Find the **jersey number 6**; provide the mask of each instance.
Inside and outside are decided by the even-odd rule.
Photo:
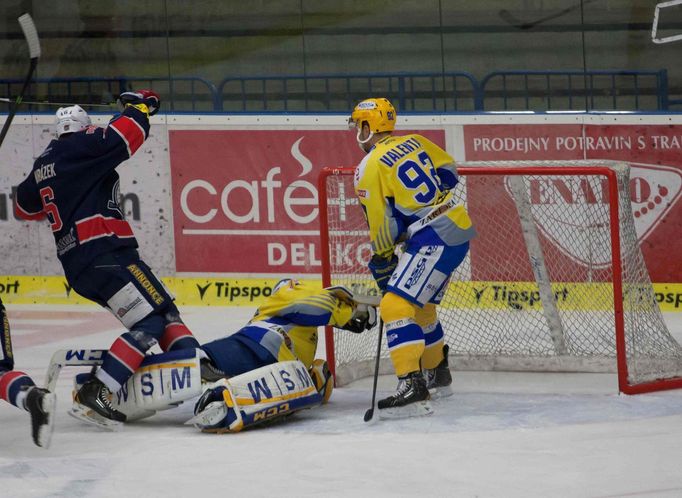
[[[51,187],[45,187],[40,190],[40,197],[43,205],[43,209],[51,224],[51,230],[55,232],[59,231],[63,227],[63,223],[60,217],[57,206],[52,202],[54,199],[54,193]]]

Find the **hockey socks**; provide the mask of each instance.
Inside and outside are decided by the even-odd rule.
[[[144,352],[148,349],[141,344],[129,333],[124,333],[118,338],[113,343],[105,357],[101,368],[97,372],[96,377],[108,387],[111,392],[117,392],[121,387],[139,367],[144,358]]]
[[[420,326],[413,319],[405,318],[385,323],[385,328],[389,352],[396,373],[400,378],[412,372],[420,369],[420,360],[425,348],[424,343],[424,335]]]
[[[183,349],[192,349],[199,348],[200,345],[187,326],[181,322],[174,322],[166,324],[163,335],[159,341],[159,345],[164,352],[173,351]]]
[[[28,388],[35,386],[35,384],[29,376],[23,372],[17,371],[10,371],[5,373],[0,373],[0,399],[3,399],[16,407],[25,409],[25,399]]]

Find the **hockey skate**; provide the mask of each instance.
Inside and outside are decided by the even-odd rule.
[[[206,358],[202,358],[200,362],[200,369],[202,382],[212,383],[228,377],[225,373],[220,370],[214,365],[212,361]]]
[[[380,418],[402,418],[429,415],[433,413],[432,405],[429,401],[430,395],[426,385],[426,381],[421,371],[415,371],[399,379],[397,391],[395,394],[379,401],[377,406]]]
[[[424,369],[424,375],[426,382],[427,389],[428,389],[432,399],[438,399],[447,397],[452,395],[453,391],[451,386],[452,382],[452,376],[449,369],[448,360],[449,346],[444,344],[443,349],[444,358],[434,369]]]
[[[112,392],[98,379],[93,377],[82,385],[75,395],[73,405],[69,413],[73,417],[107,430],[117,430],[126,420],[126,415],[112,407],[111,400]]]
[[[54,413],[56,405],[56,395],[45,389],[34,386],[28,389],[25,402],[25,406],[29,413],[31,418],[32,432],[32,437],[35,444],[46,449],[50,446],[51,439],[54,427]]]

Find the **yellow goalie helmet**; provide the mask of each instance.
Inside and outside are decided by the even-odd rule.
[[[372,134],[395,130],[396,112],[394,107],[388,99],[384,98],[370,98],[363,101],[356,105],[349,119],[349,128],[356,128],[361,129],[363,122],[367,122]]]

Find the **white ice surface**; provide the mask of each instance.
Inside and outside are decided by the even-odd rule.
[[[455,372],[454,397],[434,402],[435,414],[428,418],[363,423],[363,415],[370,402],[371,378],[335,391],[328,406],[300,413],[287,422],[271,427],[220,436],[203,434],[182,423],[191,416],[193,402],[108,434],[66,415],[70,400],[72,376],[78,369],[65,368],[57,385],[58,411],[52,447],[46,451],[32,445],[27,413],[0,401],[0,497],[218,497],[321,496],[530,497],[682,497],[682,390],[634,396],[618,395],[614,374],[530,374]],[[121,330],[113,318],[95,308],[10,306],[9,311],[15,345],[16,366],[42,383],[50,355],[57,349],[72,347],[108,347]],[[183,310],[186,321],[203,342],[238,329],[254,311],[247,308],[191,308]],[[682,314],[670,314],[665,317],[676,336],[682,336]],[[387,394],[395,388],[395,380],[388,376],[380,378],[379,394]]]

